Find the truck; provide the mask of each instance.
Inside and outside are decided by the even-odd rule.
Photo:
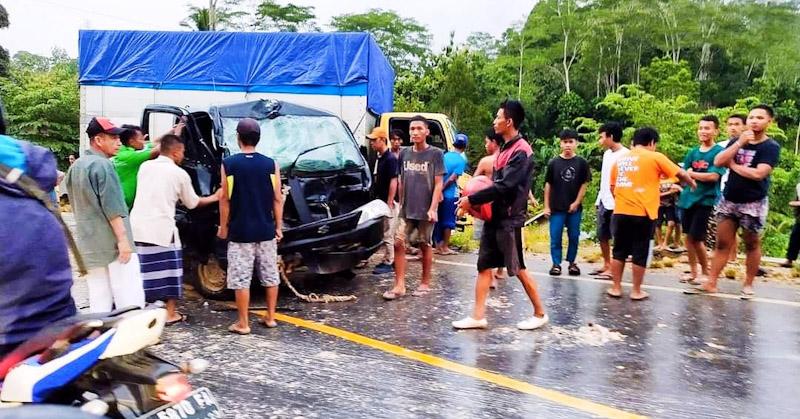
[[[277,161],[286,190],[283,239],[277,248],[285,263],[308,268],[312,273],[327,274],[348,271],[373,253],[381,243],[386,209],[370,198],[371,175],[360,140],[379,114],[391,111],[394,73],[372,37],[366,34],[328,34],[155,32],[131,31],[80,31],[79,74],[82,130],[90,118],[102,114],[115,122],[137,124],[153,137],[182,120],[187,124],[182,134],[187,150],[183,165],[199,195],[213,194],[220,183],[220,164],[224,157],[238,151],[234,127],[241,118],[249,117],[258,120],[263,135],[257,149]],[[216,205],[193,210],[179,208],[175,217],[184,247],[184,263],[187,280],[204,296],[214,298],[225,297],[226,243],[215,238],[218,209]]]

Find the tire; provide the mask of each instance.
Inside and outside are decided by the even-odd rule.
[[[201,295],[206,298],[216,300],[232,300],[234,296],[233,292],[227,288],[226,279],[226,274],[215,256],[210,255],[205,263],[199,260],[186,260],[185,263],[187,276],[190,282]]]

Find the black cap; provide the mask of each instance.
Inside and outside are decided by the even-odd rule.
[[[86,130],[87,135],[91,138],[101,133],[104,133],[112,135],[118,135],[122,133],[124,129],[116,127],[108,118],[102,117],[93,117],[89,123]]]

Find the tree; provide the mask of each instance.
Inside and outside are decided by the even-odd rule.
[[[471,51],[479,52],[484,54],[489,58],[496,58],[498,54],[499,50],[498,40],[494,38],[491,34],[484,32],[473,32],[466,38],[465,46]]]
[[[238,5],[238,0],[225,0],[218,6],[218,0],[209,0],[209,5],[206,9],[194,6],[189,7],[190,14],[179,25],[198,31],[211,31],[224,30],[230,28],[236,28],[240,26],[236,20],[248,14],[246,12],[235,10],[234,6]]]
[[[77,62],[73,59],[65,58],[66,54],[62,51],[55,50],[52,57],[45,59],[46,65],[43,69],[41,60],[28,60],[36,55],[17,53],[12,63],[10,76],[0,80],[0,93],[6,106],[9,134],[18,138],[31,141],[51,149],[63,162],[69,153],[75,153],[78,147],[79,93],[77,86]],[[22,61],[17,61],[16,57],[23,57]]]
[[[9,69],[9,54],[7,50],[0,45],[0,76],[7,76]],[[0,29],[6,28],[10,25],[8,13],[4,6],[0,3]]]
[[[573,66],[578,60],[583,44],[589,34],[584,23],[586,9],[581,7],[583,3],[575,0],[548,0],[537,3],[527,21],[524,30],[524,37],[529,39],[535,46],[539,46],[541,50],[552,62],[554,70],[561,75],[566,94],[572,91],[572,74]]]
[[[316,17],[313,10],[314,6],[297,6],[290,3],[285,6],[278,4],[276,0],[265,0],[256,6],[256,21],[254,26],[258,29],[287,32],[314,31],[319,30],[314,21]]]
[[[661,99],[671,99],[683,96],[690,100],[697,101],[699,94],[699,85],[693,78],[689,65],[686,61],[674,62],[670,58],[654,59],[650,65],[642,70],[642,83],[646,91]]]
[[[412,69],[422,62],[430,53],[429,48],[431,37],[426,27],[422,25],[412,18],[403,18],[393,11],[386,11],[379,9],[372,9],[365,13],[357,14],[347,14],[333,17],[330,24],[335,30],[343,32],[367,32],[373,35],[387,57],[396,70],[407,68]]]
[[[43,72],[48,70],[51,65],[51,58],[35,54],[25,51],[18,51],[13,57],[13,66],[21,71],[38,72]]]

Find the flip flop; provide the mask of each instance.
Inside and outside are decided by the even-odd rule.
[[[403,293],[398,293],[391,290],[387,291],[382,294],[382,298],[389,301],[398,299],[405,296],[405,292]]]
[[[440,252],[436,254],[444,256],[452,255],[456,255],[459,253],[451,249],[449,249],[449,250],[445,252]]]
[[[620,298],[622,297],[622,293],[621,292],[618,294],[613,294],[611,291],[611,289],[608,289],[606,292],[607,295],[613,298]]]
[[[419,297],[424,296],[430,293],[432,291],[429,289],[416,289],[412,294],[412,296]]]
[[[612,275],[608,274],[599,274],[594,276],[598,279],[608,280],[612,280],[613,279]]]
[[[275,328],[278,326],[277,322],[274,321],[270,324],[265,321],[265,319],[261,318],[259,321],[260,324],[267,328]]]
[[[649,294],[645,292],[642,292],[642,296],[637,298],[635,298],[632,296],[629,298],[633,301],[640,301],[645,300],[649,298]]]
[[[599,269],[595,269],[588,274],[591,276],[596,276],[604,273],[605,271],[606,270]]]
[[[739,298],[743,300],[749,300],[755,297],[755,293],[751,291],[749,292],[745,292],[743,289],[740,293],[740,297]]]
[[[693,276],[692,277],[691,273],[685,273],[680,277],[679,282],[682,283],[691,283],[697,278]],[[692,284],[695,285],[697,284]]]
[[[183,322],[187,320],[187,316],[185,314],[181,313],[179,318],[175,320],[165,322],[165,325],[168,326],[174,325],[178,323]]]
[[[249,327],[246,332],[239,329],[237,329],[235,324],[232,325],[228,327],[228,329],[229,332],[240,335],[248,335],[251,333]]]
[[[711,292],[699,286],[697,286],[695,287],[688,288],[683,290],[683,293],[689,295],[713,294],[717,293],[715,292]]]

